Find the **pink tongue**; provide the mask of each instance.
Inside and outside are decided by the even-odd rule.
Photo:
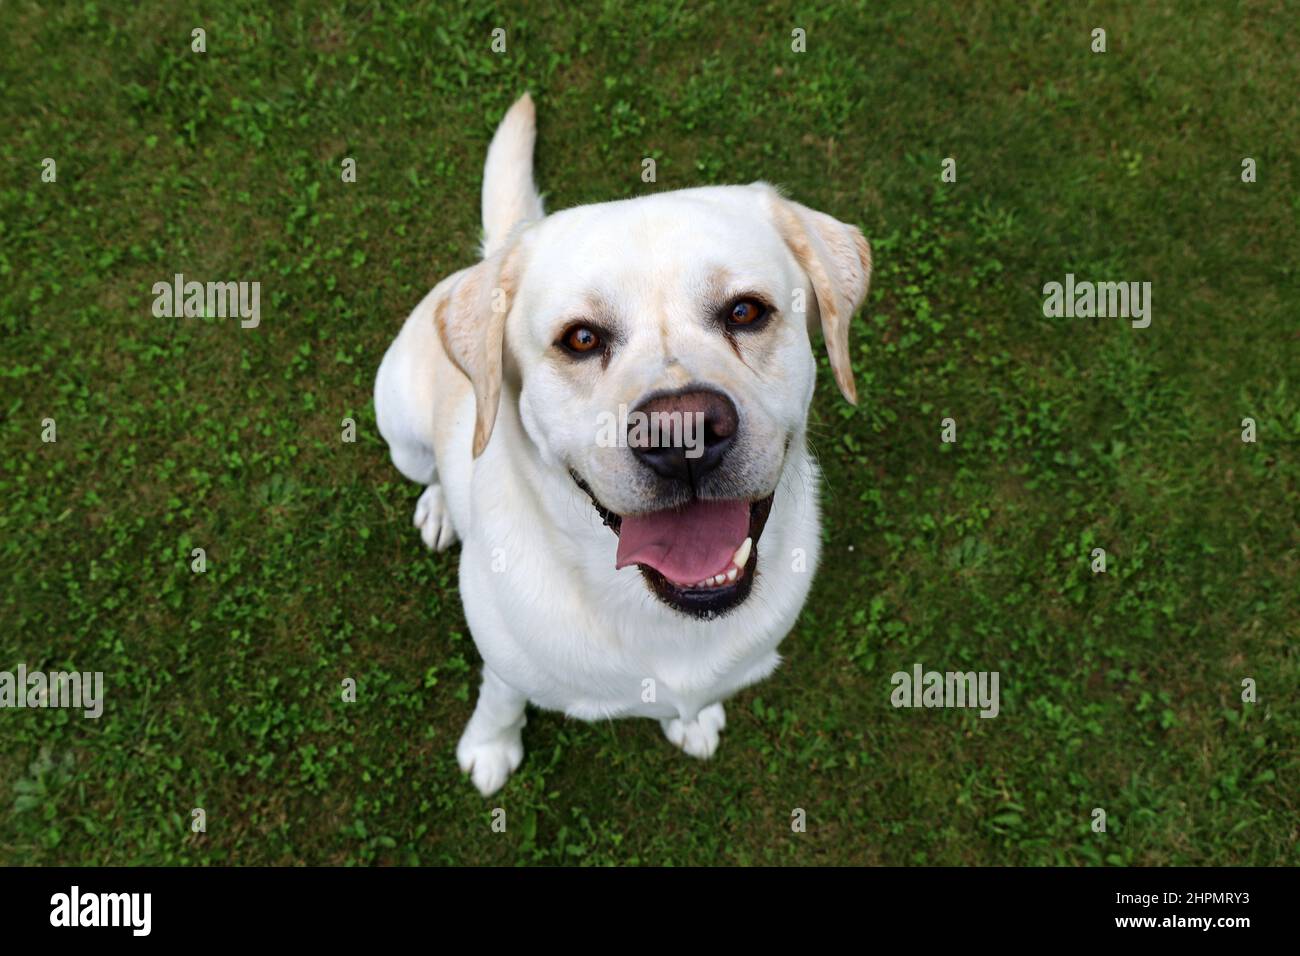
[[[661,511],[643,515],[622,517],[616,561],[616,570],[634,564],[650,565],[674,583],[688,586],[727,570],[732,556],[748,535],[750,506],[747,501],[697,500],[683,509]]]

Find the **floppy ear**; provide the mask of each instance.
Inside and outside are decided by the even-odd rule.
[[[865,298],[869,284],[872,266],[871,250],[861,230],[785,198],[768,185],[774,218],[786,243],[811,281],[816,296],[821,328],[835,381],[846,400],[856,406],[856,387],[851,366],[848,342],[849,329],[852,317]]]
[[[470,380],[475,397],[476,417],[473,444],[473,457],[477,458],[486,447],[493,431],[501,394],[505,321],[513,303],[518,245],[512,245],[465,271],[449,293],[436,304],[435,324],[444,349],[455,364]]]

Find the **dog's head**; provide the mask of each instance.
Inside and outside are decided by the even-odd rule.
[[[816,375],[808,329],[820,326],[837,384],[847,401],[857,402],[847,343],[850,320],[866,294],[871,268],[870,248],[859,230],[784,198],[771,185],[700,188],[566,210],[519,229],[505,247],[466,272],[440,311],[439,326],[447,351],[472,381],[476,399],[475,457],[486,447],[493,430],[504,379],[517,386],[520,418],[544,466],[568,473],[618,538],[617,567],[637,566],[653,594],[679,611],[706,617],[728,610],[748,596],[758,562],[758,542],[792,443],[802,442]]]

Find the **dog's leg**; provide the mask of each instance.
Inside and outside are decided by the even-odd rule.
[[[726,721],[724,706],[720,703],[715,703],[702,709],[694,721],[684,721],[679,718],[661,720],[661,725],[668,740],[690,755],[702,759],[710,758],[717,749],[720,739],[720,732],[725,729]]]
[[[440,484],[434,482],[428,486],[418,499],[413,517],[413,524],[420,532],[421,538],[427,547],[436,551],[443,551],[457,540]]]
[[[426,486],[416,505],[413,521],[427,547],[440,551],[455,543],[457,536],[439,479],[434,449],[434,404],[433,381],[438,372],[436,365],[438,343],[431,316],[431,299],[427,298],[413,313],[385,355],[376,377],[374,397],[377,423],[381,434],[387,441],[394,466],[408,479]]]
[[[477,704],[457,747],[457,760],[462,771],[469,774],[474,784],[485,797],[499,790],[522,760],[523,748],[521,732],[526,722],[525,710],[526,698],[508,685],[485,664],[482,683]]]

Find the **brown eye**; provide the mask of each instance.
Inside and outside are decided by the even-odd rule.
[[[727,317],[729,325],[738,325],[743,326],[755,323],[766,315],[767,309],[760,303],[752,299],[742,299],[735,302],[731,307]]]
[[[580,354],[589,353],[600,347],[601,343],[600,336],[587,326],[574,326],[566,331],[562,337],[562,345],[571,352]]]

